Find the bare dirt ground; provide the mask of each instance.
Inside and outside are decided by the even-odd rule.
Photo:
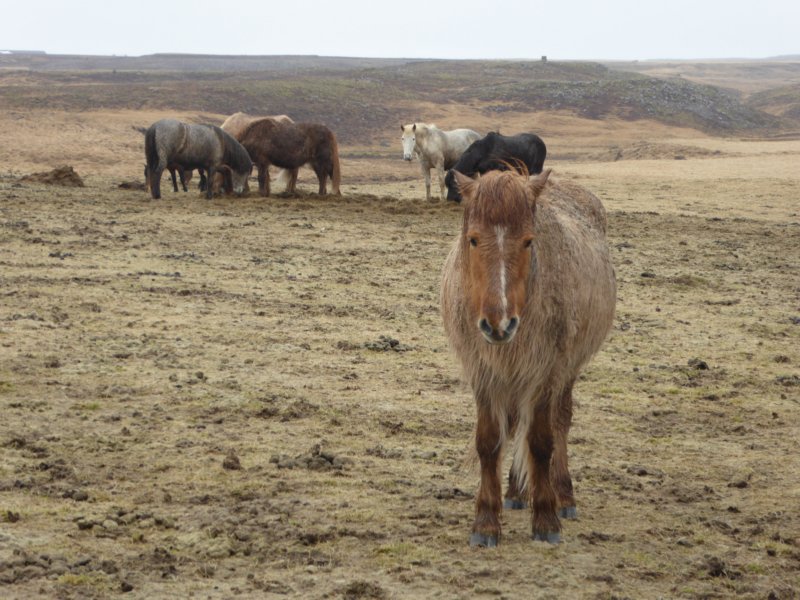
[[[315,197],[309,171],[301,174],[301,197],[204,199],[194,190],[153,201],[143,192],[118,189],[120,181],[141,179],[141,140],[129,125],[151,123],[160,113],[73,113],[0,113],[0,282],[0,596],[7,598],[229,598],[233,597],[364,598],[796,598],[800,593],[800,369],[800,142],[763,142],[713,138],[652,123],[578,120],[562,114],[506,115],[505,130],[535,129],[547,140],[555,178],[575,180],[601,196],[609,212],[609,236],[620,285],[614,333],[576,387],[577,409],[569,450],[580,519],[564,523],[564,543],[556,547],[531,542],[526,511],[504,513],[502,546],[494,551],[467,547],[478,474],[463,463],[472,437],[473,402],[444,339],[438,311],[439,271],[461,218],[458,206],[426,202],[417,165],[401,162],[399,143],[389,134],[372,148],[343,148],[344,197]],[[67,188],[19,182],[20,176],[63,164],[73,165],[87,187]],[[441,106],[434,116],[444,127],[455,120],[455,110]],[[627,161],[624,149],[647,147],[646,155]],[[615,148],[624,150],[620,160],[597,160]]]

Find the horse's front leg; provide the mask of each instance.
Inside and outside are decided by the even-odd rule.
[[[268,197],[270,192],[270,181],[268,168],[268,164],[263,163],[258,165],[258,176],[259,192],[262,197]]]
[[[425,180],[426,192],[426,199],[431,202],[431,188],[430,165],[422,159],[420,163],[422,173]]]
[[[471,546],[494,547],[498,545],[501,531],[500,516],[502,499],[501,494],[501,484],[499,472],[501,453],[501,437],[499,423],[495,420],[489,401],[479,399],[476,432],[476,448],[480,460],[481,472],[481,479],[475,507],[475,518],[469,542]]]
[[[299,168],[294,168],[296,169],[291,169],[289,174],[290,178],[288,183],[286,189],[290,194],[294,195],[299,172]]]
[[[213,186],[209,183],[215,181],[214,180],[214,176],[215,178],[216,171],[215,167],[212,165],[207,168],[207,180],[209,184],[206,188],[206,198],[210,200],[213,194],[212,190]]]
[[[559,504],[559,514],[560,518],[573,519],[577,518],[577,510],[575,504],[572,481],[568,468],[567,441],[572,419],[572,384],[570,384],[561,396],[560,400],[554,410],[554,425],[555,443],[553,461],[553,481]]]
[[[532,539],[539,541],[544,541],[554,544],[559,543],[561,526],[556,512],[557,498],[551,480],[551,462],[554,446],[554,438],[552,418],[553,400],[552,394],[548,391],[543,397],[534,400],[533,420],[529,426],[527,437],[529,449],[529,489],[531,489],[532,531]]]

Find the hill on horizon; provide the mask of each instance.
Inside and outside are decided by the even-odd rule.
[[[458,104],[473,107],[491,115],[506,112],[566,111],[585,118],[653,119],[674,126],[689,127],[715,134],[758,134],[797,126],[794,110],[770,114],[769,105],[749,105],[740,91],[673,76],[626,70],[623,66],[584,61],[506,61],[387,59],[295,56],[237,57],[168,54],[139,57],[102,57],[0,54],[0,98],[8,108],[45,108],[59,110],[126,109],[162,109],[225,114],[241,111],[256,114],[290,114],[294,119],[327,122],[346,142],[368,141],[389,122],[403,119],[411,106],[423,104]]]

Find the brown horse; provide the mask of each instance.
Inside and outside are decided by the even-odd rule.
[[[482,472],[470,545],[496,547],[500,537],[501,487],[499,468],[502,463],[503,443],[512,438],[515,447],[505,507],[522,508],[530,500],[533,539],[559,543],[561,527],[559,517],[574,519],[577,515],[567,460],[567,438],[572,416],[572,387],[581,370],[600,347],[612,324],[616,299],[615,277],[605,239],[606,219],[604,207],[594,195],[576,185],[547,183],[550,170],[534,178],[511,171],[492,171],[475,180],[456,172],[457,183],[465,203],[462,229],[446,261],[443,274],[441,301],[445,330],[471,384],[477,405],[476,448]]]
[[[247,150],[258,170],[259,189],[261,196],[268,196],[270,192],[268,166],[273,165],[285,169],[296,169],[309,163],[319,179],[319,195],[327,194],[327,178],[330,177],[334,194],[340,195],[340,169],[338,147],[334,134],[324,125],[309,123],[291,123],[281,122],[270,119],[261,119],[246,127],[239,140]]]
[[[243,112],[237,112],[225,119],[220,128],[227,132],[238,141],[240,141],[240,137],[244,130],[250,125],[262,119],[271,119],[278,122],[293,123],[294,121],[287,115],[254,116]],[[290,170],[281,169],[276,178],[276,180],[284,182],[285,186],[285,191],[294,195],[299,168]],[[216,192],[225,184],[227,188],[227,182],[223,182],[223,177],[220,173],[216,178],[214,190]],[[249,186],[247,184],[244,189],[249,190]]]

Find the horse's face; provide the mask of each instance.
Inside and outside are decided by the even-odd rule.
[[[251,170],[244,173],[240,173],[234,170],[230,170],[231,177],[231,181],[234,193],[241,195],[245,191],[245,187],[247,182],[250,175]]]
[[[407,161],[411,161],[412,159],[416,143],[416,124],[410,124],[408,125],[401,125],[402,134],[403,158]]]
[[[465,210],[461,242],[466,264],[467,285],[470,307],[477,328],[484,339],[491,344],[506,344],[512,340],[521,324],[520,320],[528,298],[528,283],[533,253],[535,202],[546,182],[549,172],[533,179],[511,172],[491,171],[478,180],[470,179],[458,172],[453,173],[464,199]]]

